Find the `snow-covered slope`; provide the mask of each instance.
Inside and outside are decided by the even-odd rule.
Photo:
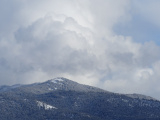
[[[52,79],[42,83],[38,83],[24,86],[19,87],[19,89],[24,91],[26,92],[30,92],[38,94],[48,93],[48,92],[60,90],[71,91],[69,90],[75,91],[92,92],[90,91],[95,92],[107,92],[107,91],[94,87],[86,85],[83,85],[78,83],[65,78],[59,77],[58,78]]]
[[[44,108],[46,110],[57,109],[57,108],[51,105],[49,105],[45,103],[40,101],[36,101],[37,103],[37,105],[40,109],[41,107]]]

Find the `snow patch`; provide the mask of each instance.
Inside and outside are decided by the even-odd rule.
[[[49,105],[45,103],[40,101],[36,101],[37,103],[37,105],[40,109],[42,107],[46,110],[57,109],[57,108],[51,105]]]
[[[130,102],[128,100],[124,99],[121,100],[125,102],[127,102],[125,103]]]
[[[50,81],[54,83],[62,82],[64,81],[64,80],[60,78],[57,78],[52,80]]]
[[[54,90],[52,88],[48,88],[49,92],[50,91]]]

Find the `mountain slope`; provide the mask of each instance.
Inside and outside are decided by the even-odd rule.
[[[97,88],[80,84],[64,78],[57,78],[41,83],[37,83],[29,85],[21,85],[14,87],[9,87],[8,85],[6,90],[0,93],[0,120],[23,120],[21,119],[29,120],[72,120],[70,119],[77,120],[160,120],[160,101],[141,95],[134,94],[130,95],[117,94],[113,93]]]
[[[47,81],[43,83],[37,83],[29,85],[19,87],[19,89],[24,91],[26,92],[30,92],[36,94],[48,93],[48,92],[60,90],[68,91],[71,90],[76,91],[87,92],[91,91],[89,92],[108,92],[101,89],[94,87],[86,85],[83,85],[73,81],[69,80],[65,78],[59,78],[61,77],[53,79]]]

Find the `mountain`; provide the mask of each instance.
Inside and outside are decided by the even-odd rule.
[[[19,87],[18,89],[22,90],[21,91],[37,94],[42,94],[47,93],[53,91],[61,90],[66,91],[72,91],[87,92],[103,92],[104,90],[94,87],[85,85],[79,84],[73,81],[69,80],[65,78],[54,78],[56,79],[49,80],[43,83],[37,83],[29,85]]]
[[[28,85],[0,86],[0,120],[23,120],[21,119],[28,120],[160,120],[160,101],[147,96],[136,94],[119,94],[110,92],[94,87],[80,84],[72,81],[65,78],[57,78],[41,83],[36,83]]]

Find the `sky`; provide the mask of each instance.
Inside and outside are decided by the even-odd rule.
[[[95,86],[112,92],[129,94],[134,93],[144,94],[155,98],[160,99],[160,53],[160,33],[160,1],[158,0],[1,0],[0,3],[0,79],[0,85],[27,84],[37,82],[41,82],[58,77],[64,77],[75,81],[84,84]]]

